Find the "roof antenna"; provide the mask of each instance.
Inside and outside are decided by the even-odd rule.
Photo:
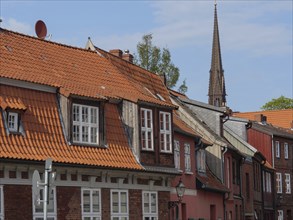
[[[217,6],[217,0],[215,0],[214,3],[215,6]]]
[[[0,27],[1,29],[1,24],[3,20],[0,18]]]

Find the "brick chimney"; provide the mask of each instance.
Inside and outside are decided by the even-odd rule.
[[[122,58],[122,54],[123,54],[122,50],[118,49],[113,49],[109,51],[110,54],[111,52],[111,54],[116,56],[120,58]]]
[[[267,121],[267,117],[265,115],[261,114],[257,114],[256,116],[255,114],[255,121],[263,123],[266,123]]]
[[[129,50],[125,50],[122,56],[123,59],[129,62],[133,63],[133,55],[129,53]]]

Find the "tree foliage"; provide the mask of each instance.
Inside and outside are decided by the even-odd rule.
[[[185,94],[187,91],[186,81],[185,79],[180,87],[179,86],[178,92]]]
[[[282,96],[278,97],[280,98],[273,99],[265,104],[260,108],[263,110],[274,110],[289,109],[293,109],[293,99],[289,98],[286,97],[282,95]]]
[[[135,54],[134,62],[138,65],[150,71],[158,74],[162,76],[165,75],[168,88],[174,88],[178,80],[180,75],[179,68],[174,65],[171,60],[171,56],[170,51],[166,48],[162,49],[158,47],[153,45],[152,40],[152,34],[147,34],[142,37],[142,41],[137,44],[137,55]],[[187,86],[184,80],[184,87],[183,91],[187,92]]]

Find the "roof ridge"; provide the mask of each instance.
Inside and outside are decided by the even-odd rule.
[[[47,43],[63,47],[79,50],[81,51],[95,53],[94,51],[88,50],[84,48],[70,45],[65,44],[53,41],[45,40],[38,38],[34,36],[18,32],[6,29],[0,27],[0,33],[2,32],[6,32],[21,36],[22,37],[29,38],[33,40],[37,40],[38,41]]]

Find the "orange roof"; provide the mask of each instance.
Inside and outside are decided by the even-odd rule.
[[[0,77],[3,77],[20,80],[47,85],[59,88],[61,93],[67,96],[71,94],[76,95],[100,99],[106,99],[110,98],[131,100],[132,102],[143,101],[166,106],[173,106],[170,100],[166,95],[168,92],[162,83],[159,77],[132,64],[128,66],[127,62],[115,59],[108,59],[94,52],[88,50],[67,46],[28,36],[2,29],[0,29],[0,67]],[[159,93],[165,98],[165,101],[151,95],[144,87]]]
[[[146,70],[130,62],[120,58],[97,47],[94,48],[110,61],[117,69],[123,75],[127,78],[127,81],[131,82],[131,83],[141,95],[139,98],[140,101],[151,102],[156,104],[174,107],[170,100],[169,93],[166,87],[163,83],[159,75]],[[163,98],[161,100],[160,96]]]
[[[0,88],[1,95],[11,95],[12,99],[20,97],[24,105],[27,106],[26,112],[22,115],[22,119],[25,135],[21,135],[13,134],[7,135],[4,128],[3,123],[0,123],[0,158],[42,161],[49,157],[55,162],[97,166],[104,167],[119,168],[139,170],[143,170],[142,166],[137,162],[130,148],[124,132],[122,123],[120,119],[117,107],[113,104],[106,104],[105,108],[107,148],[70,145],[65,140],[60,120],[56,98],[56,94],[2,85]],[[0,115],[0,121],[4,120],[1,113]]]
[[[20,110],[26,110],[26,106],[23,103],[19,97],[17,98],[9,96],[3,96],[1,93],[0,95],[0,107],[5,110],[7,108],[15,109]]]
[[[256,116],[261,114],[267,117],[267,122],[275,126],[284,128],[291,129],[292,128],[293,116],[293,109],[286,109],[282,110],[273,110],[265,111],[247,112],[233,113],[233,116],[244,118],[254,121],[256,120],[255,118]]]

